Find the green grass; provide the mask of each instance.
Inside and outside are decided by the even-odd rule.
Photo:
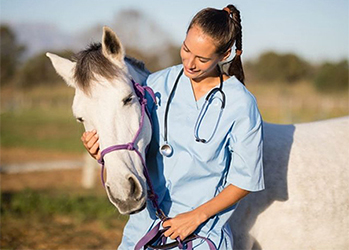
[[[111,249],[115,249],[121,241],[122,232],[123,228],[129,216],[120,215],[115,207],[110,203],[105,194],[102,194],[95,191],[89,191],[75,190],[73,193],[63,189],[35,190],[27,189],[21,191],[1,193],[1,211],[0,244],[0,249]]]
[[[80,139],[83,129],[82,124],[77,124],[71,113],[71,111],[67,109],[45,109],[35,108],[33,109],[22,110],[18,112],[6,112],[1,115],[1,147],[12,148],[10,147],[23,148],[28,148],[66,152],[83,152],[83,148]]]
[[[114,219],[125,222],[128,217],[119,214],[117,210],[104,195],[99,195],[95,193],[80,193],[69,194],[68,192],[60,191],[36,191],[29,189],[28,189],[14,193],[1,193],[1,211],[2,219],[13,218],[22,218],[39,217],[42,219],[47,220],[51,217],[59,215],[69,216],[77,222],[81,223],[89,221],[97,220],[103,223],[106,227],[110,227],[113,223]]]

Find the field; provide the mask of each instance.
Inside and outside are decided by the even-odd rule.
[[[115,249],[121,238],[122,229],[128,217],[120,215],[109,203],[101,187],[97,187],[93,190],[83,190],[76,184],[80,177],[81,171],[71,170],[69,171],[56,171],[18,174],[12,175],[2,175],[1,210],[1,249]]]
[[[127,216],[121,216],[109,202],[99,181],[95,188],[91,190],[86,190],[81,187],[81,169],[75,169],[11,174],[1,173],[1,249],[115,249],[120,241],[123,227],[127,220]],[[38,162],[67,159],[81,159],[84,150],[79,139],[83,131],[82,125],[76,123],[71,113],[71,103],[74,93],[73,89],[67,87],[63,86],[53,87],[40,87],[28,90],[18,90],[11,88],[1,88],[1,166],[15,163]],[[315,91],[309,82],[300,82],[294,85],[278,84],[249,83],[248,88],[256,97],[263,119],[268,122],[277,123],[296,123],[313,121],[349,115],[348,92],[333,94],[329,93],[321,94]]]

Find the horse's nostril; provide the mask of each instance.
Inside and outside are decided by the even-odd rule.
[[[130,194],[129,192],[130,197],[135,198],[133,199],[138,200],[140,199],[142,194],[142,190],[140,186],[140,184],[138,180],[131,176],[131,177],[128,178],[130,185]]]

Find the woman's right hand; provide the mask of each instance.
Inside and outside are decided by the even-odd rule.
[[[99,146],[99,137],[96,130],[91,130],[93,131],[88,131],[84,132],[81,138],[82,141],[84,146],[87,150],[90,155],[97,160],[99,160],[101,157],[101,152]]]

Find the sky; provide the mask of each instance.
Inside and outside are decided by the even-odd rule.
[[[52,24],[69,33],[75,33],[97,24],[110,26],[117,12],[127,9],[135,9],[143,13],[159,25],[167,32],[174,43],[180,45],[184,39],[186,29],[192,17],[200,10],[207,7],[222,8],[231,3],[241,11],[243,31],[243,47],[244,55],[248,58],[256,58],[262,53],[269,50],[273,50],[280,53],[294,53],[311,62],[336,61],[349,58],[349,0],[233,0],[229,1],[219,0],[181,0],[175,1],[153,0],[136,1],[132,0],[25,0],[0,0],[0,23],[22,22],[27,23],[43,23]]]

